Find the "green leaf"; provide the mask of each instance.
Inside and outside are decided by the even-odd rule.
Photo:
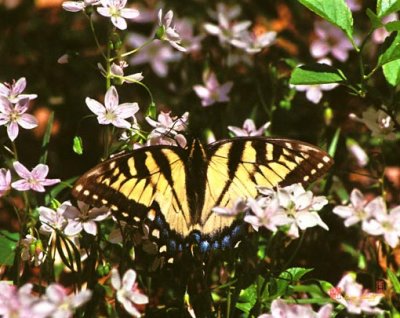
[[[346,80],[346,78],[342,72],[338,69],[326,64],[314,63],[300,66],[293,70],[289,83],[293,85],[314,85],[319,84],[338,83],[342,82]]]
[[[340,127],[336,129],[335,134],[329,146],[328,153],[330,156],[334,157],[336,152],[339,140],[341,130]]]
[[[245,313],[249,314],[251,310],[255,304],[257,300],[257,289],[256,284],[252,284],[247,288],[241,291],[239,297],[239,299],[236,305],[236,307]]]
[[[46,164],[47,160],[48,150],[48,145],[50,141],[52,126],[53,128],[54,118],[54,111],[52,111],[50,115],[47,123],[46,128],[43,139],[42,144],[42,155],[39,160],[40,163],[42,164]]]
[[[79,136],[75,136],[73,140],[73,150],[76,154],[81,155],[83,154],[83,145],[82,138]]]
[[[383,44],[383,53],[379,55],[378,64],[380,66],[395,60],[400,59],[400,33],[396,32],[397,33],[393,33],[388,37]]]
[[[46,194],[45,199],[45,204],[48,205],[49,205],[52,199],[58,196],[58,194],[62,191],[67,188],[72,188],[72,184],[79,178],[77,177],[72,177],[72,178],[65,180],[54,186],[52,188],[50,192]]]
[[[379,17],[381,18],[390,14],[391,13],[395,12],[400,10],[400,0],[378,0],[377,3],[377,10],[376,10]]]
[[[383,72],[387,82],[392,86],[396,86],[400,84],[400,58],[396,60],[392,61],[383,65]]]
[[[6,230],[0,230],[0,264],[2,265],[6,265],[10,266],[13,264],[15,256],[15,252],[19,241],[19,237],[20,237],[18,232],[10,232]]]
[[[336,26],[343,30],[346,35],[350,40],[355,48],[356,46],[352,38],[353,30],[353,18],[351,12],[349,8],[346,4],[345,0],[299,0],[299,2],[318,15]]]
[[[397,278],[394,272],[388,268],[387,271],[387,275],[391,283],[396,294],[400,294],[400,283],[398,277]]]
[[[383,25],[380,19],[379,18],[371,9],[367,8],[366,13],[370,21],[373,28],[374,29],[376,29],[383,26]]]
[[[279,277],[281,277],[285,276],[291,278],[291,279],[293,282],[297,282],[306,274],[312,271],[313,271],[313,269],[298,267],[288,268],[284,273],[283,271]]]
[[[388,32],[400,31],[400,21],[392,21],[385,24],[385,27]]]
[[[331,282],[321,280],[319,281],[320,285],[325,293],[327,293],[333,288],[335,287],[330,283]]]

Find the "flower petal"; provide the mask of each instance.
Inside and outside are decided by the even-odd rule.
[[[68,236],[74,236],[78,234],[82,231],[83,228],[82,223],[79,222],[74,220],[69,220],[68,224],[67,225],[64,230],[64,233]]]
[[[111,284],[115,290],[119,290],[121,287],[121,279],[118,270],[115,268],[114,267],[111,271]]]
[[[120,13],[123,18],[132,19],[133,19],[139,16],[139,14],[140,14],[138,10],[131,8],[125,8],[121,10],[121,13]]]
[[[21,178],[28,179],[31,177],[31,172],[23,165],[20,162],[16,161],[13,164],[13,166],[16,172]]]
[[[105,97],[105,108],[110,111],[111,110],[113,110],[117,108],[119,103],[119,98],[118,93],[115,87],[113,86],[111,86],[107,91]]]
[[[17,123],[22,127],[26,129],[31,129],[37,127],[38,125],[37,119],[32,115],[28,114],[23,114],[18,120],[17,118]]]
[[[98,115],[106,113],[105,112],[105,106],[97,101],[97,100],[92,99],[88,97],[85,100],[86,104],[91,111],[98,116]]]
[[[19,191],[26,191],[30,189],[31,189],[31,185],[25,180],[20,180],[13,182],[11,185],[13,188]]]
[[[15,122],[11,122],[7,127],[7,133],[11,141],[14,141],[17,137],[19,133],[19,128],[17,123]]]
[[[128,269],[125,273],[123,277],[122,283],[125,289],[128,290],[132,290],[136,280],[136,272],[132,269]]]
[[[32,170],[31,175],[32,177],[37,180],[44,179],[47,175],[49,171],[49,169],[47,165],[43,164],[39,164]]]

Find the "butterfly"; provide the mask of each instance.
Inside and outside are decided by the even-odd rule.
[[[169,145],[156,145],[144,147],[114,157],[99,164],[79,178],[72,190],[73,196],[79,200],[94,206],[108,206],[116,216],[131,224],[148,224],[150,238],[160,245],[159,251],[173,255],[196,243],[202,253],[206,253],[213,249],[226,249],[235,245],[243,233],[243,225],[234,219],[213,212],[214,206],[232,208],[238,198],[256,197],[258,186],[271,187],[286,186],[296,183],[309,184],[326,173],[333,163],[333,159],[323,150],[307,143],[289,139],[260,137],[238,137],[221,140],[205,146],[196,138],[185,148]]]

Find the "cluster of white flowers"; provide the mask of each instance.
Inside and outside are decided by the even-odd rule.
[[[384,311],[376,307],[380,302],[384,295],[379,293],[372,293],[367,290],[360,284],[356,282],[356,273],[349,273],[344,275],[336,287],[334,287],[328,291],[330,297],[334,300],[346,307],[348,313],[361,315],[360,314],[364,313],[369,314],[382,314]]]
[[[68,201],[64,202],[55,210],[42,206],[38,208],[39,214],[39,219],[42,224],[40,230],[43,234],[51,234],[58,230],[69,236],[74,236],[83,231],[92,235],[97,235],[97,227],[96,223],[105,220],[110,214],[109,209],[105,207],[99,208],[93,208],[89,209],[89,205],[82,202],[78,201],[78,208],[74,206]]]
[[[230,8],[222,5],[218,5],[216,16],[219,24],[207,23],[204,24],[204,29],[210,34],[218,37],[221,44],[230,44],[250,54],[260,53],[264,48],[270,46],[275,40],[277,35],[275,31],[267,31],[260,34],[257,34],[249,30],[251,23],[250,21],[241,21],[237,22],[233,20],[240,14],[240,8],[236,7]]]
[[[171,117],[171,112],[163,112],[161,111],[156,121],[149,117],[145,118],[149,125],[151,125],[154,129],[149,133],[147,144],[150,145],[158,144],[171,145],[178,145],[182,147],[185,147],[187,143],[186,137],[181,133],[187,130],[189,112],[184,113],[181,117]]]
[[[234,216],[238,213],[243,211],[246,205],[249,207],[252,213],[245,215],[244,220],[250,224],[257,232],[261,226],[275,232],[279,229],[285,229],[288,235],[294,238],[299,238],[299,229],[304,230],[311,227],[319,226],[328,231],[328,226],[324,223],[317,212],[322,209],[322,207],[328,203],[327,199],[323,196],[314,196],[311,191],[306,191],[301,184],[293,184],[293,185],[278,189],[277,192],[269,188],[259,188],[260,196],[256,199],[249,198],[245,206],[243,200],[239,200],[230,211],[225,208],[217,207],[213,209],[215,213]]]
[[[286,303],[285,300],[277,299],[272,302],[271,307],[271,314],[263,314],[257,317],[260,318],[284,318],[282,317],[289,318],[330,318],[334,307],[330,304],[324,305],[318,312],[314,312],[313,308],[309,305],[291,304]]]
[[[360,222],[363,230],[370,235],[377,236],[383,236],[385,241],[393,248],[399,244],[400,236],[400,206],[395,207],[388,211],[384,200],[381,196],[377,197],[370,201],[367,201],[363,194],[358,189],[354,189],[350,195],[350,203],[347,205],[342,205],[336,206],[333,210],[334,213],[345,219],[344,223],[347,228]]]
[[[76,294],[68,294],[66,289],[61,285],[54,283],[48,286],[44,295],[40,296],[37,295],[32,292],[33,285],[28,283],[18,288],[5,281],[0,281],[0,317],[24,317],[39,318],[62,317],[68,318],[73,316],[75,310],[90,300],[92,293],[90,290],[83,290]]]

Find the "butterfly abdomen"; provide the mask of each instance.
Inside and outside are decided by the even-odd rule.
[[[201,143],[195,138],[188,149],[189,156],[188,157],[186,167],[186,189],[191,217],[192,224],[198,224],[201,216],[201,212],[204,202],[204,197],[205,193],[206,181],[207,159],[205,151]]]

